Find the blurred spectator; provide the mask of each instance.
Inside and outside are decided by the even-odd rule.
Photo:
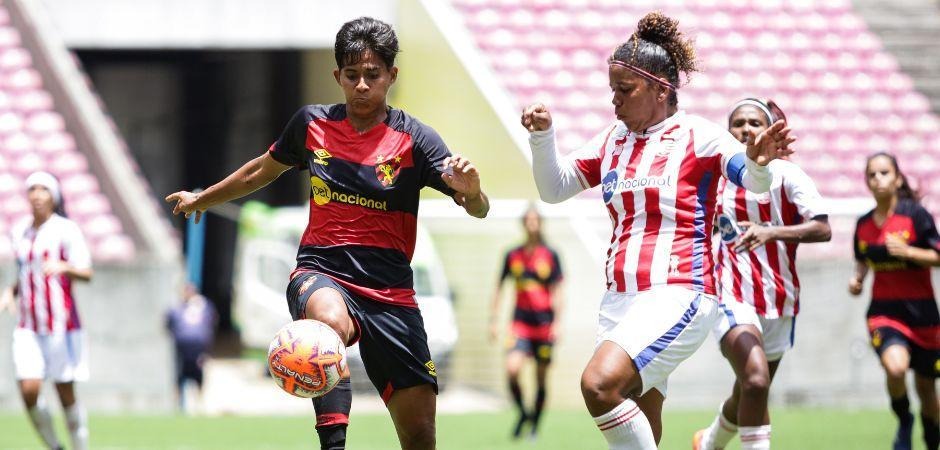
[[[214,333],[218,318],[215,308],[204,296],[199,293],[194,285],[187,283],[184,288],[181,302],[169,310],[167,314],[167,328],[173,336],[176,354],[177,394],[180,411],[187,411],[185,389],[187,380],[194,381],[201,396],[203,380],[203,366],[208,356],[208,352],[213,341]]]

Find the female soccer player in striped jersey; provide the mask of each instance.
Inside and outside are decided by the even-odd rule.
[[[62,448],[55,433],[48,407],[39,397],[43,380],[53,380],[66,416],[66,421],[74,450],[87,449],[88,432],[85,414],[75,395],[74,382],[86,380],[88,376],[87,359],[83,346],[83,337],[72,288],[73,280],[88,281],[93,273],[88,249],[78,225],[65,217],[58,180],[47,172],[35,172],[26,179],[27,194],[32,213],[13,227],[11,236],[18,267],[17,283],[0,296],[0,312],[18,296],[17,325],[13,333],[13,359],[16,378],[32,423],[47,447],[51,449]]]
[[[795,317],[798,312],[800,286],[795,267],[796,248],[799,243],[828,241],[832,237],[827,214],[814,182],[796,164],[780,159],[770,163],[774,175],[769,193],[755,194],[723,181],[719,188],[718,227],[722,240],[717,252],[718,262],[717,270],[721,307],[724,312],[713,331],[737,376],[731,395],[724,403],[710,427],[697,433],[693,440],[693,450],[723,449],[741,427],[743,448],[770,448],[770,419],[767,407],[769,387],[785,351],[793,345]],[[783,120],[782,113],[772,102],[748,98],[735,104],[729,117],[729,131],[742,143],[777,120]]]
[[[916,391],[921,402],[921,417],[927,449],[936,450],[940,444],[940,407],[934,382],[940,373],[940,316],[932,288],[930,266],[940,266],[940,238],[931,214],[919,203],[917,194],[911,189],[894,156],[886,153],[878,153],[868,158],[866,168],[867,184],[876,202],[875,208],[858,220],[854,238],[856,269],[849,282],[849,290],[852,295],[859,295],[869,270],[873,271],[872,300],[867,313],[867,321],[873,347],[878,354],[885,371],[887,388],[893,412],[898,416],[899,424],[894,443],[894,450],[910,449],[914,416],[910,413],[905,378],[908,369],[914,369]]]
[[[556,204],[600,183],[604,201],[614,226],[607,263],[608,290],[600,306],[597,347],[582,376],[581,386],[585,404],[612,449],[654,449],[661,433],[661,413],[668,375],[700,346],[719,317],[710,240],[719,178],[723,176],[755,192],[767,192],[773,177],[766,164],[791,152],[787,146],[794,141],[784,123],[779,121],[744,145],[722,127],[677,109],[679,74],[695,71],[694,47],[678,30],[676,21],[659,13],[650,13],[640,20],[636,32],[615,50],[609,61],[609,80],[616,120],[583,148],[562,159],[557,155],[550,111],[540,103],[524,109],[521,122],[530,132],[534,177],[542,200]]]

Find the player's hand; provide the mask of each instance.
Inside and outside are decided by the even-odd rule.
[[[499,333],[499,327],[496,321],[491,321],[488,328],[489,339],[491,343],[496,343],[498,339]]]
[[[848,290],[851,295],[856,296],[861,294],[863,288],[862,281],[854,276],[850,278],[848,285]]]
[[[738,243],[734,247],[735,252],[740,252],[744,250],[752,251],[764,245],[772,239],[772,235],[771,231],[768,227],[747,221],[739,221],[738,225],[744,232],[739,239]]]
[[[0,294],[0,313],[8,310],[11,314],[15,314],[16,310],[16,306],[12,287],[3,290]]]
[[[552,117],[547,107],[541,103],[535,103],[523,109],[521,119],[521,123],[529,132],[549,130],[552,126]]]
[[[748,136],[747,148],[746,153],[748,158],[760,165],[765,166],[775,159],[782,158],[790,155],[795,152],[788,147],[797,139],[789,134],[791,131],[784,121],[778,120],[770,127],[766,129],[755,137],[752,134]]]
[[[68,270],[69,266],[67,262],[59,260],[55,260],[53,261],[45,261],[42,265],[42,269],[45,276],[57,276],[66,273]]]
[[[443,161],[443,169],[445,172],[441,176],[446,185],[458,193],[457,200],[461,205],[478,198],[481,194],[481,190],[479,174],[476,168],[469,160],[458,154],[454,154]]]
[[[183,213],[184,217],[188,218],[195,213],[195,223],[199,223],[202,215],[206,208],[201,208],[197,206],[199,194],[186,191],[181,191],[168,195],[165,199],[166,202],[171,203],[176,202],[176,203],[172,212],[175,215]]]
[[[887,235],[885,241],[886,247],[889,255],[902,259],[906,259],[908,256],[910,246],[905,239],[898,235],[893,233]]]

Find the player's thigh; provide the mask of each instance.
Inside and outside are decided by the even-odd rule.
[[[517,348],[513,348],[507,353],[505,362],[507,375],[512,378],[517,377],[529,355],[526,351]]]
[[[43,381],[42,379],[20,379],[18,382],[21,395],[27,407],[32,407],[36,405],[39,397]]]
[[[626,398],[639,393],[642,383],[633,360],[627,352],[619,345],[611,341],[603,341],[595,351],[584,370],[581,380],[582,393],[591,410],[593,401],[605,403],[614,402],[618,398]],[[602,409],[591,413],[596,416],[608,411]]]
[[[395,390],[389,399],[387,406],[392,419],[402,444],[411,443],[415,444],[433,442],[435,437],[436,393],[432,385],[424,384]]]
[[[903,378],[910,365],[911,357],[909,347],[899,343],[895,343],[889,345],[882,350],[880,357],[881,363],[888,376],[894,378]]]
[[[287,298],[289,310],[294,320],[307,319],[316,320],[327,324],[339,334],[347,345],[354,340],[356,329],[355,324],[349,312],[346,301],[348,294],[345,289],[326,276],[316,272],[304,271],[295,273],[287,288]]]
[[[75,392],[74,387],[74,383],[70,382],[66,382],[62,383],[56,383],[55,386],[61,403],[63,407],[67,408],[75,404],[76,400]]]

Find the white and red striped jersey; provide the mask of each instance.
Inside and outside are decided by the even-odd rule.
[[[722,175],[755,190],[766,190],[770,177],[769,171],[746,159],[744,146],[723,128],[702,118],[680,111],[642,133],[630,132],[622,122],[615,122],[585,146],[557,163],[551,160],[545,141],[555,142],[551,130],[530,134],[530,144],[533,149],[533,168],[540,194],[547,201],[560,201],[590,187],[602,185],[603,198],[613,224],[613,231],[607,255],[606,272],[608,289],[616,292],[637,293],[662,285],[677,285],[709,294],[716,294],[711,236],[719,180]],[[578,186],[551,187],[551,177],[562,180],[572,172],[577,176]]]
[[[770,165],[773,175],[770,191],[762,194],[756,194],[729,183],[721,183],[718,224],[721,240],[717,256],[719,260],[718,275],[722,301],[732,301],[745,302],[754,306],[758,315],[767,318],[797,315],[799,308],[799,297],[800,285],[795,266],[797,243],[773,241],[752,251],[744,250],[736,254],[734,247],[738,240],[738,232],[731,223],[744,221],[771,226],[791,226],[827,213],[823,201],[812,179],[794,163],[782,160],[774,160]]]
[[[12,242],[18,265],[18,327],[31,329],[40,334],[47,334],[72,330],[80,328],[80,324],[70,278],[64,275],[48,276],[43,273],[43,264],[48,261],[66,261],[75,268],[84,269],[91,267],[90,254],[78,225],[74,222],[57,214],[53,215],[37,229],[33,227],[33,218],[29,217],[17,223],[12,230]]]

